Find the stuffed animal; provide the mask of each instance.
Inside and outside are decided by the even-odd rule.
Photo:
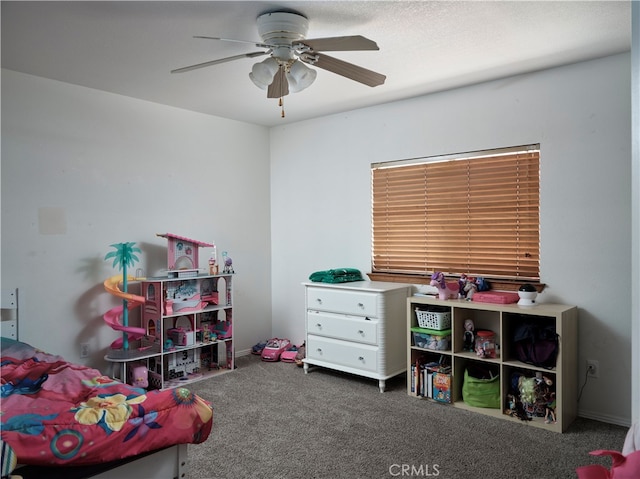
[[[430,285],[436,287],[439,293],[439,299],[443,300],[452,299],[457,299],[459,292],[459,287],[457,282],[451,282],[447,283],[444,276],[443,272],[435,272],[431,277]]]
[[[468,301],[472,300],[473,295],[477,290],[478,292],[478,286],[476,283],[474,278],[467,278],[463,290],[463,297]]]
[[[612,466],[610,471],[601,465],[591,465],[579,467],[575,470],[579,479],[635,479],[640,477],[640,451],[633,452],[625,456],[619,452],[610,450],[596,450],[589,453],[594,456],[611,456],[612,460]]]

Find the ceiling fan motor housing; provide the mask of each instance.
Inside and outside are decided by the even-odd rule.
[[[274,12],[261,15],[257,19],[257,25],[259,34],[266,44],[290,46],[295,43],[305,39],[308,31],[309,23],[308,19],[301,15],[293,13],[283,12]]]

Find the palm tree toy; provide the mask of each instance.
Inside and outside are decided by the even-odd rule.
[[[112,267],[118,266],[123,273],[123,291],[126,293],[128,289],[128,282],[127,267],[129,266],[133,267],[135,263],[139,260],[135,253],[141,253],[140,248],[135,247],[135,242],[127,242],[109,245],[116,249],[106,254],[105,259],[106,260],[114,258]],[[122,316],[123,326],[128,327],[128,301],[123,298],[123,311]],[[123,331],[123,350],[128,350],[129,346],[127,333]]]

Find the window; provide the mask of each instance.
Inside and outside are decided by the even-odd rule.
[[[465,274],[497,280],[539,281],[539,145],[526,146],[436,157],[372,164],[372,272],[421,276],[430,276],[435,270],[454,275]]]

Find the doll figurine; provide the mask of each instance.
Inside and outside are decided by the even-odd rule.
[[[232,260],[228,255],[226,251],[222,252],[224,266],[223,271],[223,273],[227,274],[234,273],[233,265],[233,261]]]
[[[464,322],[464,330],[463,351],[468,351],[473,352],[475,349],[475,344],[474,325],[473,320],[467,318]]]
[[[548,401],[545,408],[545,423],[548,424],[553,423],[554,425],[557,421],[555,412],[556,404],[556,394],[552,392],[549,396]]]

